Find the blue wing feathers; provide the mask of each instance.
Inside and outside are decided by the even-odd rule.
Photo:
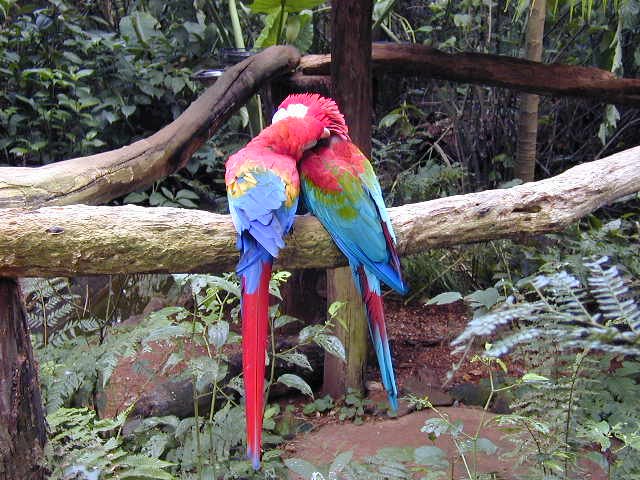
[[[308,179],[302,176],[302,184],[305,200],[312,213],[318,217],[329,232],[337,245],[352,264],[363,264],[378,274],[380,279],[390,287],[402,294],[406,293],[408,288],[401,278],[399,260],[395,251],[393,231],[385,208],[379,208],[380,203],[384,206],[381,196],[378,202],[375,193],[364,187],[365,195],[357,199],[351,199],[341,193],[341,200],[354,203],[360,215],[355,219],[343,219],[330,207],[326,201],[316,197],[316,189],[312,187]],[[390,238],[385,237],[387,231]]]
[[[297,198],[290,206],[286,206],[286,187],[283,180],[273,171],[260,171],[251,173],[256,181],[241,196],[229,197],[229,208],[239,234],[238,241],[238,249],[245,252],[244,244],[249,237],[245,236],[243,232],[248,232],[257,242],[261,247],[273,257],[277,257],[280,249],[284,247],[284,237],[291,227],[297,206]],[[239,182],[244,179],[240,178]]]

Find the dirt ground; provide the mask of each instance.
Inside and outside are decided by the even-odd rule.
[[[484,396],[478,385],[487,372],[477,363],[463,362],[447,383],[447,374],[459,357],[452,356],[450,343],[464,328],[468,320],[468,312],[461,302],[442,306],[404,305],[399,300],[385,299],[385,315],[401,395],[412,393],[418,396],[428,395],[439,411],[453,422],[461,421],[465,431],[474,434],[483,417],[488,424],[495,414],[489,412],[483,415],[482,407],[465,405],[465,403],[483,403]],[[317,465],[329,465],[340,452],[353,451],[353,460],[360,461],[384,448],[395,447],[403,448],[429,445],[438,447],[445,451],[453,471],[447,471],[447,478],[466,478],[464,466],[449,435],[443,435],[433,442],[420,430],[427,419],[437,415],[431,411],[408,412],[406,403],[401,402],[399,418],[391,418],[384,414],[367,417],[362,425],[337,421],[336,415],[322,416],[313,421],[316,429],[297,437],[286,445],[287,456],[301,458]],[[504,456],[505,452],[514,451],[514,445],[503,438],[505,432],[493,425],[482,428],[481,437],[488,438],[499,448],[494,455],[478,454],[477,472],[493,474],[492,478],[506,480],[525,478],[527,469],[523,467],[514,468],[515,460]],[[584,463],[585,480],[605,480],[605,474],[594,465]],[[369,386],[380,379],[375,361],[371,361],[367,374]],[[384,402],[385,394],[380,390],[368,394],[374,402]],[[510,365],[510,374],[517,376],[521,373],[517,365]],[[491,409],[500,410],[505,405],[493,404]],[[290,478],[298,480],[298,476],[293,474]]]

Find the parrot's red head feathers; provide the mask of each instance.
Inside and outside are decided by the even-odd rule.
[[[318,94],[307,93],[289,95],[280,105],[273,118],[272,123],[275,123],[288,117],[300,117],[298,118],[310,117],[314,118],[321,122],[332,134],[336,134],[346,139],[348,138],[348,129],[343,116],[334,100],[329,98],[323,97]]]

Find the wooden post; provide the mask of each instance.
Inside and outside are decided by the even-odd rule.
[[[371,24],[373,4],[371,0],[332,0],[332,57],[331,70],[332,94],[345,117],[353,140],[369,157],[371,152],[372,88],[371,63]],[[335,332],[345,345],[347,356],[346,365],[329,355],[325,356],[324,381],[324,391],[337,398],[345,394],[348,387],[363,391],[368,342],[368,327],[361,298],[353,283],[350,268],[344,267],[327,271],[327,299],[329,304],[337,300],[347,304],[342,316],[348,329],[337,326]]]
[[[18,293],[18,288],[14,279],[0,277],[0,480],[13,480],[22,479],[39,480],[45,478],[45,470],[42,464],[43,449],[46,440],[45,421],[38,380],[37,370],[33,356],[31,342],[22,305]]]

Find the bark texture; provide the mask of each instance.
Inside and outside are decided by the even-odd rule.
[[[221,272],[233,270],[238,258],[235,246],[236,232],[229,216],[194,210],[166,208],[147,208],[129,205],[120,207],[76,205],[35,209],[0,209],[0,276],[58,276],[146,272]],[[418,253],[431,248],[502,238],[523,236],[559,230],[600,207],[640,190],[640,147],[636,147],[596,161],[584,163],[554,177],[513,187],[455,196],[388,209],[398,238],[398,248],[401,255]],[[281,268],[328,268],[345,265],[346,261],[317,220],[310,216],[297,217],[293,231],[276,265]]]
[[[329,304],[335,301],[346,302],[340,314],[341,319],[348,328],[344,328],[339,322],[335,325],[333,332],[341,341],[345,347],[346,363],[330,354],[325,353],[324,358],[323,392],[337,398],[345,395],[349,388],[362,391],[367,360],[368,343],[369,343],[367,322],[364,305],[352,279],[351,269],[347,267],[327,269],[327,299]]]
[[[72,159],[36,168],[18,167],[0,167],[0,208],[74,204],[78,203],[101,204],[127,193],[143,188],[183,167],[192,155],[221,125],[231,114],[248,101],[259,88],[271,79],[294,69],[301,58],[294,47],[279,46],[268,49],[230,68],[174,121],[150,137],[118,149],[86,157]]]
[[[404,74],[422,75],[429,78],[510,88],[519,91],[548,96],[566,96],[592,98],[608,103],[640,107],[640,79],[619,78],[610,72],[596,68],[559,64],[546,64],[505,56],[476,53],[461,53],[449,54],[424,45],[402,44],[373,44],[372,69]],[[305,75],[326,75],[330,72],[331,55],[308,55],[301,58],[299,67]]]
[[[0,480],[15,480],[22,479],[37,480],[46,478],[44,468],[39,464],[46,439],[45,420],[40,394],[36,364],[33,357],[32,348],[25,317],[19,297],[17,283],[12,279],[0,278]]]
[[[520,96],[517,143],[517,150],[514,169],[514,176],[521,179],[525,182],[533,181],[535,176],[536,154],[538,122],[539,95],[525,93]],[[531,5],[527,26],[525,42],[525,59],[540,62],[542,58],[544,29],[546,9],[546,0],[534,0]]]

